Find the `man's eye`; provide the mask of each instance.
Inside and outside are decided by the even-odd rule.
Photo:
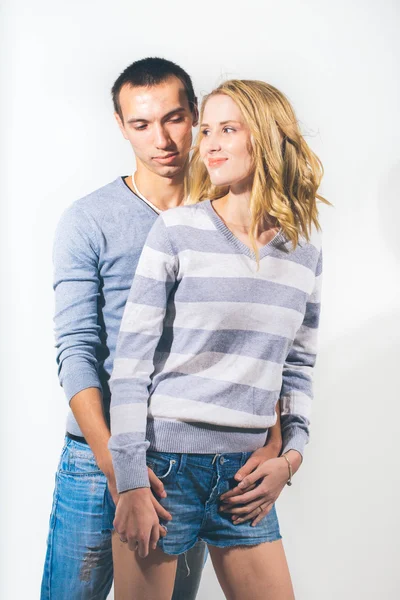
[[[178,117],[180,118],[171,119],[170,122],[174,123],[178,123],[183,121],[183,117]]]
[[[134,129],[137,130],[144,130],[146,127],[145,123],[144,125],[139,126],[135,126]]]

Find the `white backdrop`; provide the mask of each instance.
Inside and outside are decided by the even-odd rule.
[[[53,305],[51,251],[54,228],[63,209],[79,197],[132,170],[131,151],[114,124],[109,90],[116,76],[133,60],[152,54],[178,61],[192,76],[199,97],[227,77],[260,78],[277,86],[291,98],[308,140],[323,161],[326,172],[322,191],[336,206],[323,209],[325,272],[319,361],[317,366],[312,438],[303,465],[292,487],[285,489],[278,504],[281,529],[298,600],[395,600],[400,597],[399,558],[399,490],[397,437],[399,433],[398,367],[400,323],[399,263],[400,259],[399,209],[400,159],[399,5],[393,1],[297,0],[253,2],[149,2],[85,0],[64,2],[50,0],[3,0],[1,11],[1,217],[0,222],[1,298],[1,456],[3,469],[1,515],[2,549],[1,597],[9,600],[38,599],[56,464],[62,444],[67,406],[57,381],[52,326]],[[204,574],[198,600],[223,598],[209,563]]]

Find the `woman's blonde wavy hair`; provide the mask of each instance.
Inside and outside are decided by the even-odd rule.
[[[223,83],[203,99],[200,114],[201,123],[207,101],[213,96],[224,94],[230,97],[239,107],[251,133],[254,173],[250,203],[251,220],[250,239],[257,258],[258,254],[255,238],[266,223],[271,222],[271,216],[280,226],[284,234],[296,247],[301,235],[309,242],[312,225],[320,229],[318,218],[317,199],[326,204],[331,204],[317,193],[323,174],[322,163],[309,147],[301,134],[293,108],[285,96],[273,86],[261,81],[253,80],[230,80]],[[201,137],[199,132],[195,145],[189,169],[190,196],[187,203],[194,204],[209,199],[213,200],[222,197],[230,190],[226,187],[218,187],[212,184],[206,168],[200,156],[199,148]]]

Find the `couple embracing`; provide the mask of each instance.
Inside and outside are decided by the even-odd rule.
[[[195,597],[208,552],[227,599],[288,600],[294,597],[274,503],[300,467],[308,437],[319,313],[322,260],[317,205],[322,166],[300,133],[293,108],[281,92],[264,81],[228,80],[205,97],[199,111],[190,76],[176,64],[157,57],[134,62],[117,78],[112,91],[116,119],[124,137],[130,142],[136,159],[136,172],[113,182],[73,204],[62,216],[56,235],[54,251],[56,307],[55,322],[60,380],[70,405],[65,442],[57,472],[41,599],[107,598],[114,576],[115,600],[190,600]],[[199,133],[192,149],[192,127],[199,125]]]

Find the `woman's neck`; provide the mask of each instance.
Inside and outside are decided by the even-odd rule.
[[[213,205],[216,211],[225,222],[243,228],[250,228],[251,223],[250,200],[251,191],[246,190],[237,192],[230,190],[227,195],[217,200],[213,201]]]

